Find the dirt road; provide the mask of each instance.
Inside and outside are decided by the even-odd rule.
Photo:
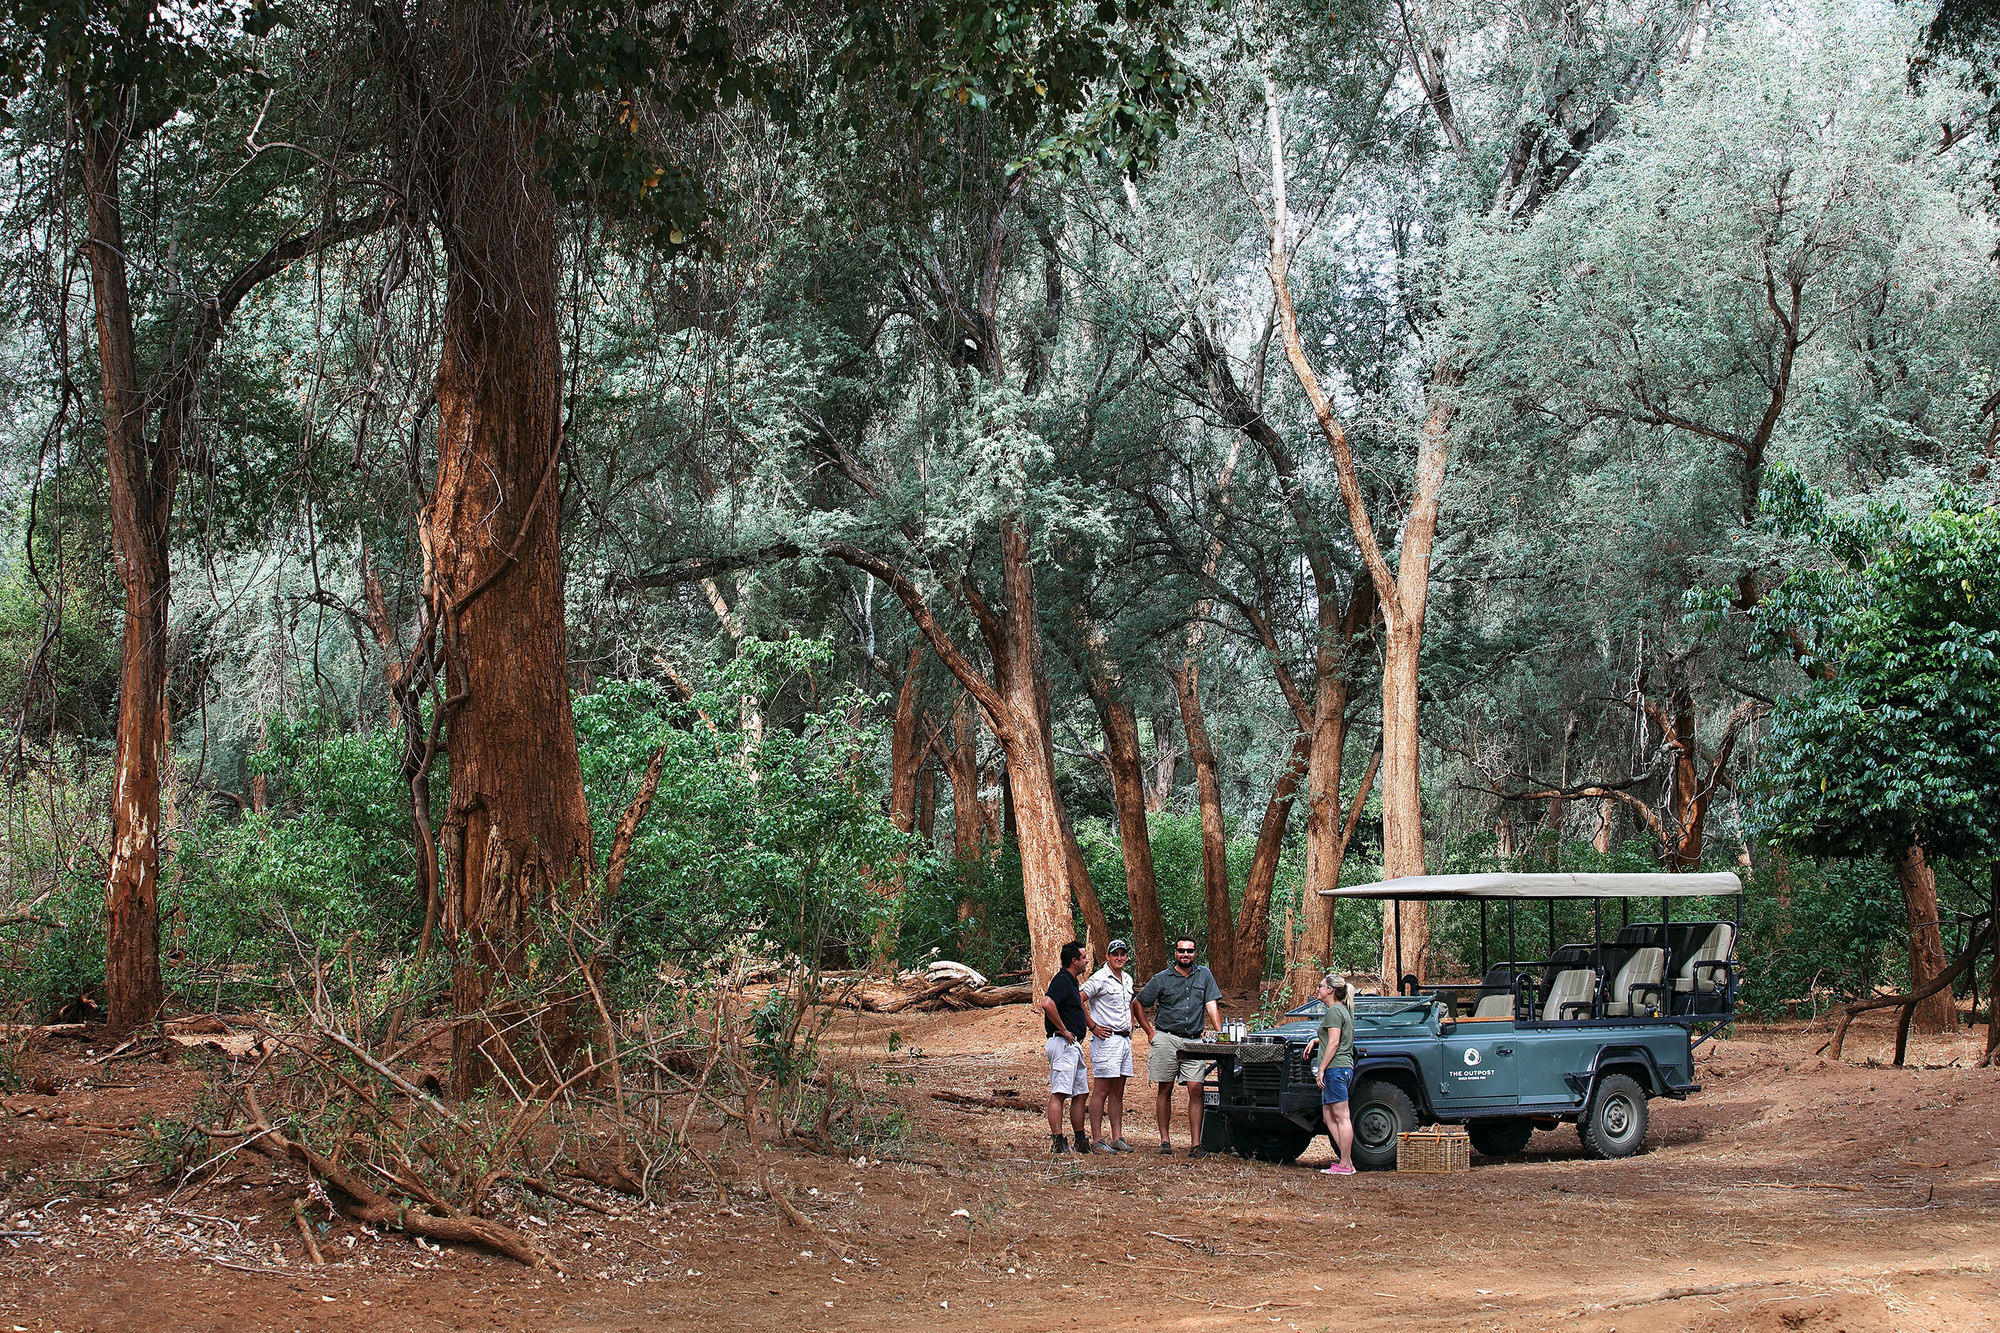
[[[2000,1071],[1971,1069],[1974,1041],[1918,1043],[1912,1059],[1931,1068],[1886,1069],[1887,1029],[1858,1030],[1840,1066],[1814,1056],[1825,1035],[1749,1027],[1701,1052],[1702,1093],[1687,1103],[1657,1102],[1647,1151],[1622,1163],[1583,1160],[1572,1128],[1537,1135],[1525,1154],[1452,1177],[1319,1175],[1323,1140],[1298,1168],[1146,1154],[1051,1161],[1039,1115],[950,1105],[932,1091],[1040,1093],[1039,1029],[1026,1008],[861,1020],[842,1030],[835,1057],[888,1082],[909,1123],[899,1162],[773,1151],[768,1175],[813,1223],[810,1231],[780,1224],[772,1204],[748,1186],[649,1209],[593,1195],[612,1215],[549,1203],[524,1222],[565,1264],[567,1276],[539,1274],[493,1256],[338,1229],[325,1237],[326,1267],[309,1264],[289,1211],[300,1186],[249,1166],[196,1199],[168,1202],[144,1170],[109,1188],[80,1183],[129,1157],[137,1114],[187,1107],[200,1076],[178,1067],[115,1065],[118,1088],[73,1083],[52,1096],[8,1095],[0,1128],[0,1330],[529,1329],[544,1330],[1268,1328],[2000,1330]],[[1131,1093],[1128,1138],[1154,1144],[1150,1088]]]

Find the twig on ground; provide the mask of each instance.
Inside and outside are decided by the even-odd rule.
[[[614,1210],[596,1202],[568,1192],[527,1175],[519,1175],[514,1178],[522,1187],[558,1201],[608,1216],[616,1216]]]
[[[1200,1304],[1213,1308],[1244,1312],[1251,1312],[1273,1308],[1307,1308],[1307,1303],[1271,1301],[1246,1306],[1225,1304],[1198,1297],[1188,1296],[1177,1293],[1166,1293],[1174,1298],[1190,1303]]]
[[[311,1226],[304,1213],[304,1200],[294,1199],[292,1213],[293,1220],[301,1236],[312,1262],[316,1265],[323,1266],[325,1261],[317,1242],[311,1231]]]

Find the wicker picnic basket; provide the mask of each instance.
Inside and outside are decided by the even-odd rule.
[[[1469,1171],[1471,1151],[1469,1136],[1463,1126],[1440,1125],[1398,1135],[1396,1169],[1402,1172],[1443,1174]]]

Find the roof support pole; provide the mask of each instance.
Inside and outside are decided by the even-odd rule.
[[[1402,916],[1403,900],[1399,897],[1394,900],[1395,934],[1395,967],[1396,975],[1392,982],[1391,994],[1401,994],[1401,982],[1404,968],[1402,954]]]
[[[1507,900],[1508,956],[1508,983],[1511,995],[1517,985],[1517,972],[1516,965],[1519,960],[1516,926],[1516,900],[1511,898]]]

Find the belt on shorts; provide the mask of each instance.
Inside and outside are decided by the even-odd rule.
[[[1198,1040],[1201,1036],[1200,1032],[1180,1032],[1162,1028],[1160,1031],[1166,1032],[1173,1036],[1186,1040]]]
[[[1111,1037],[1130,1038],[1132,1032],[1129,1029],[1125,1030],[1107,1030],[1105,1035]]]

